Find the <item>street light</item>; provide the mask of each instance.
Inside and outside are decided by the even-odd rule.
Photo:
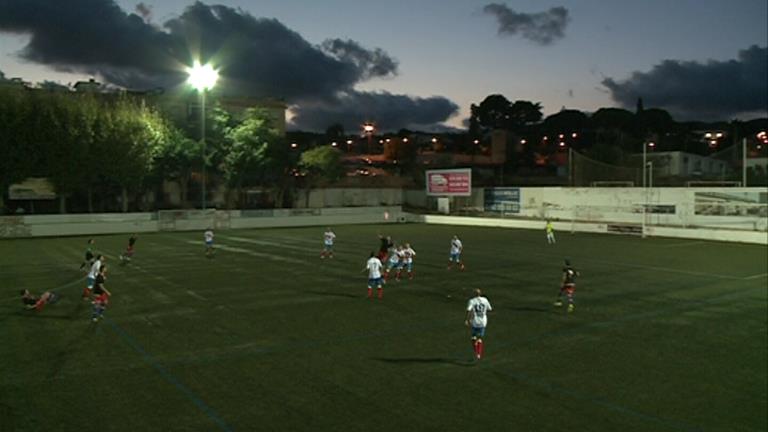
[[[218,73],[211,64],[201,65],[199,61],[195,61],[191,68],[187,68],[188,78],[187,82],[198,91],[201,101],[201,123],[202,161],[202,209],[206,210],[206,151],[205,128],[205,97],[206,91],[212,89],[218,79]]]
[[[643,158],[642,177],[643,175],[642,184],[643,188],[645,188],[647,175],[646,176],[647,158],[647,148],[655,149],[655,143],[653,142],[644,142],[643,145],[642,160]]]

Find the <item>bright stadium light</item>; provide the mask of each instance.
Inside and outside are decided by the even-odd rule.
[[[202,209],[206,210],[206,151],[205,128],[205,95],[206,91],[212,89],[215,85],[218,79],[218,73],[211,64],[201,65],[199,61],[195,61],[191,67],[187,69],[188,76],[187,83],[197,90],[200,96],[201,104],[201,134],[203,162],[202,169]]]
[[[209,90],[214,87],[219,77],[218,73],[211,64],[201,65],[199,61],[195,61],[192,67],[188,68],[187,69],[188,76],[187,83],[199,91]]]

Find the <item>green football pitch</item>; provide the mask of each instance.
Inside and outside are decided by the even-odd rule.
[[[542,231],[402,224],[336,227],[336,258],[320,261],[323,227],[218,232],[216,258],[204,257],[201,232],[139,235],[134,261],[122,267],[117,259],[128,236],[97,236],[95,250],[108,256],[108,287],[114,296],[102,322],[90,322],[90,304],[79,299],[85,282],[79,268],[86,241],[84,237],[0,241],[2,288],[0,302],[0,431],[716,431],[766,431],[768,346],[768,259],[766,246],[674,239],[645,239],[623,236],[558,233],[558,244],[549,246]],[[380,232],[411,243],[416,252],[416,279],[387,283],[383,300],[367,300],[364,263]],[[467,329],[463,324],[467,298],[473,288],[482,288],[493,306],[485,340],[485,358],[475,363]],[[552,306],[558,291],[564,257],[580,271],[574,313]],[[24,287],[35,293],[53,289],[63,297],[40,312],[24,311],[17,292]],[[464,241],[467,271],[446,270],[449,242],[454,233]]]

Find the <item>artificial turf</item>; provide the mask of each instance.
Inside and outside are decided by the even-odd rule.
[[[111,303],[101,323],[90,322],[90,304],[79,299],[84,282],[78,269],[86,241],[84,237],[0,240],[2,287],[0,303],[0,431],[606,431],[764,431],[767,427],[767,304],[768,258],[765,246],[687,240],[558,233],[558,244],[547,245],[542,231],[403,224],[380,226],[337,226],[336,258],[320,261],[323,227],[217,232],[215,259],[204,258],[201,232],[140,234],[133,262],[122,267],[117,259],[128,236],[96,236],[96,252],[106,254]],[[366,275],[361,272],[369,252],[378,246],[377,233],[391,234],[396,241],[409,241],[416,251],[416,280],[389,281],[382,301],[366,299]],[[486,336],[485,359],[474,363],[468,331],[463,325],[466,301],[473,287],[483,289],[493,305]],[[552,306],[559,287],[561,265],[566,256],[580,272],[574,314]],[[57,291],[63,299],[39,312],[24,311],[17,290]],[[449,242],[454,233],[464,241],[467,271],[446,270]]]

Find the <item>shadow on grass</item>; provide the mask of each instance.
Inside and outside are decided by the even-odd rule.
[[[410,364],[447,364],[464,367],[472,367],[477,363],[472,360],[464,360],[453,358],[446,358],[436,357],[434,358],[373,358],[373,360],[393,364],[407,365]]]
[[[323,292],[321,291],[307,291],[311,294],[319,295],[324,296],[343,297],[348,298],[359,298],[362,296],[348,293]]]
[[[555,309],[551,308],[533,307],[529,307],[525,306],[523,307],[515,307],[509,308],[509,310],[519,312],[531,312],[548,313],[552,313],[558,311]]]

